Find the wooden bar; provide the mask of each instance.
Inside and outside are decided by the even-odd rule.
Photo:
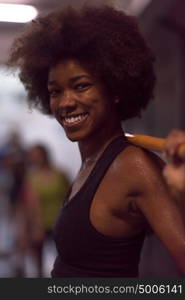
[[[165,149],[165,139],[163,138],[159,138],[151,136],[137,134],[133,134],[125,133],[125,135],[128,140],[129,141],[135,145],[142,147],[155,152],[163,152]],[[180,159],[185,160],[185,144],[179,145],[177,154],[178,155]]]

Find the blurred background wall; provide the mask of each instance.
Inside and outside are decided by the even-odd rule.
[[[156,56],[155,70],[156,70],[157,81],[154,98],[140,121],[136,120],[132,120],[128,122],[128,128],[129,128],[162,137],[166,136],[171,128],[185,128],[185,123],[184,114],[185,110],[184,87],[184,81],[185,61],[184,57],[185,33],[185,2],[182,0],[156,0],[151,2],[139,16],[139,21],[143,32],[148,42]]]

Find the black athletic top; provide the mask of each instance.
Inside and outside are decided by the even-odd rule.
[[[138,265],[140,257],[140,253],[144,238],[144,233],[135,236],[130,238],[119,238],[107,236],[100,233],[96,230],[90,222],[89,217],[90,208],[92,200],[99,185],[108,168],[117,155],[130,144],[122,137],[118,137],[109,144],[97,162],[94,168],[84,184],[77,194],[69,201],[66,201],[60,213],[54,229],[54,237],[56,244],[58,255],[55,261],[53,269],[51,273],[52,277],[138,277]]]

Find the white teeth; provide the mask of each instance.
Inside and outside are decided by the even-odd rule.
[[[87,115],[82,114],[74,117],[66,117],[65,116],[64,121],[69,124],[79,121],[80,121]]]

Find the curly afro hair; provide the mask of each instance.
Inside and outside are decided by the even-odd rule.
[[[47,114],[51,114],[49,102],[49,94],[47,88],[48,73],[51,67],[61,60],[68,58],[75,58],[93,74],[102,80],[109,94],[118,99],[119,99],[119,111],[121,120],[128,119],[140,115],[142,109],[145,109],[149,101],[153,95],[153,89],[155,82],[155,77],[153,68],[154,56],[139,31],[135,18],[127,15],[123,12],[109,6],[101,6],[97,7],[84,7],[80,10],[76,10],[70,7],[63,10],[53,12],[45,16],[39,17],[27,25],[25,32],[20,37],[16,39],[12,46],[8,65],[19,67],[20,72],[19,77],[28,92],[28,99],[31,105],[39,107]]]

